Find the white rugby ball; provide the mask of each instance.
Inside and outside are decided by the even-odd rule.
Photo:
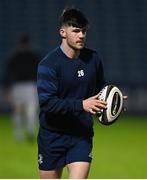
[[[113,85],[108,85],[106,86],[100,91],[98,99],[103,100],[107,102],[107,108],[106,110],[102,109],[101,111],[97,112],[96,116],[99,121],[103,124],[105,125],[109,125],[115,122],[121,113],[123,106],[123,97],[122,93],[119,88]]]

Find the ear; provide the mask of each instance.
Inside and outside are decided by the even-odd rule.
[[[59,32],[62,38],[66,38],[66,32],[64,28],[60,28]]]

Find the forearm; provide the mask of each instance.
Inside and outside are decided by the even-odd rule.
[[[81,100],[65,99],[61,99],[57,97],[50,97],[52,98],[47,98],[49,99],[45,101],[47,102],[40,102],[40,108],[42,108],[45,112],[52,113],[59,113],[64,114],[72,112],[78,112],[83,111],[83,101]]]

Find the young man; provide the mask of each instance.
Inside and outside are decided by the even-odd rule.
[[[61,176],[63,167],[67,166],[69,174],[69,178],[74,178],[78,179],[83,178],[87,178],[92,158],[92,150],[93,124],[92,115],[96,114],[101,108],[106,109],[106,102],[98,100],[98,93],[105,84],[102,64],[97,52],[84,47],[88,25],[88,21],[85,17],[79,10],[73,8],[64,10],[60,18],[59,32],[61,36],[62,40],[61,46],[58,47],[46,56],[40,63],[38,69],[38,83],[37,81],[40,110],[40,127],[38,137],[38,158],[40,173],[40,178],[60,178]]]

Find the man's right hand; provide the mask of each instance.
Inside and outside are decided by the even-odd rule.
[[[98,99],[99,95],[99,94],[96,95],[91,97],[87,99],[83,100],[83,109],[87,112],[89,112],[94,115],[96,114],[96,112],[100,111],[102,109],[107,109],[107,103],[108,102],[104,101]]]

